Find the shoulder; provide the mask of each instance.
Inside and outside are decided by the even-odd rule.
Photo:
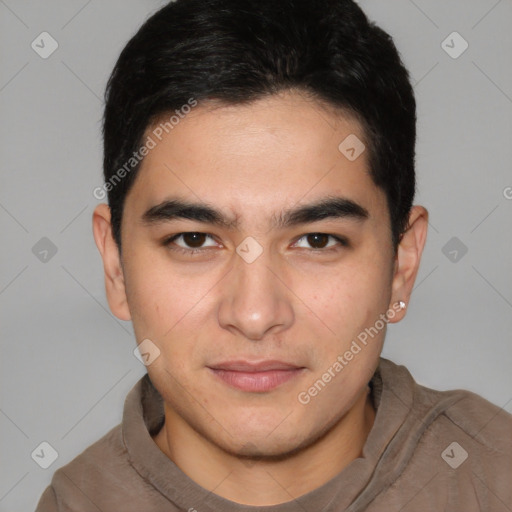
[[[466,493],[474,492],[484,502],[492,499],[490,493],[508,502],[512,500],[512,415],[502,408],[474,393],[466,390],[437,391],[416,384],[415,394],[423,404],[429,403],[429,410],[434,412],[431,423],[425,430],[420,443],[430,445],[430,449],[425,449],[429,459],[433,458],[447,471],[446,478],[459,483],[455,484]]]
[[[94,510],[103,505],[110,495],[114,492],[117,497],[121,490],[126,497],[136,486],[140,492],[141,483],[140,478],[130,463],[129,457],[123,441],[122,424],[115,427],[68,463],[55,471],[50,485],[42,495],[36,512],[53,512],[62,510],[73,511]]]
[[[512,415],[502,408],[492,403],[476,393],[460,389],[441,391],[415,384],[415,398],[436,412],[436,421],[442,421],[446,428],[454,434],[458,433],[471,439],[473,444],[479,447],[481,451],[500,452],[512,456]]]
[[[427,387],[416,382],[405,366],[396,364],[389,360],[381,358],[381,369],[396,394],[400,394],[403,402],[408,404],[411,408],[411,412],[423,423],[423,427],[433,426],[441,423],[444,429],[453,434],[459,434],[469,437],[481,446],[494,451],[500,451],[511,454],[512,448],[512,415],[503,407],[499,407],[477,394],[467,390],[455,389],[443,391]]]
[[[102,437],[87,448],[66,465],[58,469],[54,474],[52,481],[53,488],[60,491],[67,489],[71,489],[74,487],[83,487],[84,481],[89,486],[93,485],[95,480],[107,478],[110,482],[115,476],[120,467],[123,467],[127,460],[127,455],[126,450],[122,441],[122,429],[121,425],[117,425]]]
[[[467,504],[466,510],[476,510],[475,503],[480,506],[479,510],[494,510],[494,503],[512,503],[512,415],[505,410],[473,392],[460,389],[441,391],[418,384],[406,368],[387,360],[382,365],[382,374],[392,397],[397,397],[396,402],[405,415],[400,431],[396,434],[397,452],[401,453],[407,467],[396,480],[403,486],[398,490],[399,483],[395,483],[396,492],[402,492],[404,481],[408,487],[411,482],[421,481],[427,477],[436,479],[429,489],[437,489],[431,495],[432,500],[450,500],[458,505]]]

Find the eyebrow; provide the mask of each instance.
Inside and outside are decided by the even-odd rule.
[[[328,219],[347,219],[362,221],[369,217],[369,211],[359,204],[347,198],[335,196],[329,196],[318,201],[287,210],[271,217],[271,227],[281,229]],[[180,219],[192,220],[197,222],[214,225],[232,230],[239,229],[239,217],[233,218],[227,217],[219,210],[206,203],[195,203],[175,198],[166,200],[148,209],[142,216],[143,222],[148,225]]]

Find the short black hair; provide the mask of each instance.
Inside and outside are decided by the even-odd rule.
[[[282,91],[295,90],[303,91],[326,104],[352,114],[362,125],[371,176],[375,184],[385,192],[390,213],[392,238],[395,249],[407,225],[415,190],[416,103],[409,76],[391,37],[368,18],[353,0],[177,0],[166,5],[147,19],[121,52],[106,86],[103,125],[104,151],[104,177],[112,219],[112,234],[121,251],[121,223],[125,198],[135,180],[141,159],[138,153],[147,129],[165,114],[179,113],[193,101],[199,103],[214,100],[230,105],[247,103]]]

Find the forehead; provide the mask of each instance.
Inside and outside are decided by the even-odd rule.
[[[165,116],[147,129],[145,137],[150,137],[156,143],[143,161],[130,196],[135,197],[141,208],[150,208],[172,196],[178,196],[218,206],[238,219],[255,214],[275,219],[284,205],[321,200],[327,195],[347,198],[370,210],[371,206],[382,200],[382,191],[376,187],[369,174],[365,136],[359,123],[353,118],[326,108],[318,102],[298,93],[288,93],[268,97],[243,105],[199,104],[175,124],[165,124],[170,116]]]

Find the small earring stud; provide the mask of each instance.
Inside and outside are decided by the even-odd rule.
[[[401,310],[406,308],[406,303],[403,301],[399,301],[399,307]]]

